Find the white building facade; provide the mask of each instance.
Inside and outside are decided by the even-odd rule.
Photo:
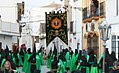
[[[75,49],[82,50],[82,0],[73,0],[73,2],[70,2],[72,6],[71,9],[72,7],[72,20],[70,26],[70,31],[71,29],[70,34],[70,38],[69,36],[70,42],[70,46],[74,52]]]
[[[17,20],[17,3],[21,2],[17,0],[0,0],[0,17],[1,15],[0,20],[0,48],[5,49],[7,44],[7,46],[8,46],[10,50],[12,49],[12,45],[17,43],[18,44],[19,29],[19,25],[16,20]]]
[[[119,58],[118,56],[119,52],[119,0],[107,0],[107,8],[105,9],[107,9],[106,13],[107,11],[106,15],[106,19],[109,25],[110,23],[111,25],[111,36],[108,42],[107,41],[107,45],[108,47],[110,52],[114,51],[115,53],[116,51],[116,57]]]
[[[47,8],[43,7],[38,7],[40,8],[33,8],[31,11],[31,16],[33,16],[31,20],[31,21],[35,21],[33,23],[32,22],[30,27],[32,27],[32,33],[31,31],[32,36],[39,36],[39,41],[38,39],[36,40],[40,42],[35,43],[37,44],[37,50],[40,49],[41,45],[43,47],[45,47],[45,50],[47,48],[46,43],[46,35],[45,22],[46,22],[45,19],[46,21],[45,16],[46,18],[45,12],[49,13],[50,12],[55,9],[53,8],[49,8],[45,7]]]
[[[26,43],[27,46],[31,48],[33,47],[32,45],[34,41],[32,41],[32,39],[33,36],[38,36],[39,34],[39,43],[37,43],[37,49],[38,49],[42,46],[49,49],[52,47],[54,48],[53,43],[50,43],[48,47],[46,45],[46,33],[43,33],[46,31],[42,30],[46,28],[41,28],[46,26],[44,26],[45,24],[45,13],[46,11],[49,15],[49,12],[61,10],[61,11],[65,11],[65,7],[66,8],[67,14],[67,19],[68,35],[68,43],[69,45],[64,44],[59,38],[54,39],[53,42],[56,42],[56,47],[64,49],[70,47],[71,47],[73,51],[76,49],[80,49],[81,51],[82,47],[82,10],[81,12],[82,8],[81,10],[82,6],[82,0],[75,0],[77,1],[70,0],[65,0],[61,2],[61,7],[56,8],[57,6],[56,7],[51,5],[55,5],[55,3],[50,5],[48,8],[49,3],[48,5],[35,8],[31,9],[33,10],[28,11],[28,19],[29,20],[25,21],[30,23],[26,23],[26,27],[23,27],[22,39],[21,43]],[[71,26],[71,22],[73,22],[73,23]],[[73,32],[71,31],[72,29],[73,27]],[[30,34],[25,33],[27,32]],[[29,35],[30,39],[28,38]],[[26,29],[30,28],[29,29],[29,30]],[[31,42],[29,41],[30,40],[31,40]],[[73,3],[71,2],[73,1]],[[29,42],[27,42],[28,40]],[[28,44],[30,43],[30,45]],[[57,45],[58,43],[58,47]]]
[[[45,50],[47,48],[46,43],[46,34],[45,30],[46,32],[45,27],[45,21],[46,23],[45,19],[46,15],[45,17],[45,12],[47,12],[48,13],[53,11],[54,9],[55,11],[55,7],[50,7],[40,6],[42,7],[37,7],[30,9],[32,10],[26,11],[26,12],[24,16],[25,17],[23,21],[20,22],[25,22],[25,24],[22,24],[26,26],[21,29],[23,30],[21,36],[20,44],[26,44],[27,49],[28,48],[31,48],[32,50],[34,42],[36,42],[36,49],[39,50],[41,46],[44,47],[45,47]],[[38,39],[35,38],[36,36],[37,38]]]

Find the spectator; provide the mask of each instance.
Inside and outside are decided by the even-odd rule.
[[[119,62],[115,61],[117,62],[114,62],[114,66],[110,72],[108,73],[119,73]]]
[[[2,70],[2,73],[15,73],[11,67],[11,63],[9,61],[5,61],[4,66]]]
[[[112,69],[110,72],[111,73],[119,73],[119,66],[117,66],[113,68]]]

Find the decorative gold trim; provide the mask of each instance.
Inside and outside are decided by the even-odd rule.
[[[89,32],[84,34],[84,38],[88,38],[88,35],[92,36],[91,37],[91,39],[94,35],[95,33],[97,37],[98,36],[99,36],[98,32],[96,31],[91,31]]]
[[[61,20],[57,19],[59,18],[54,18],[52,21],[52,27],[55,29],[59,29],[60,28],[62,24],[61,25]],[[53,24],[56,22],[59,24],[57,25]]]
[[[98,35],[99,37],[99,35],[97,31],[94,31],[97,37]]]

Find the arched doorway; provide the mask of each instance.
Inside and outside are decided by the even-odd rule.
[[[96,54],[98,58],[99,54],[99,42],[98,37],[99,39],[97,32],[93,31],[95,32],[89,32],[87,38],[87,45],[89,52],[91,48],[92,49],[93,49],[95,54]]]

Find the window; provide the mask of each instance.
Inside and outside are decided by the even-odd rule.
[[[88,32],[88,24],[86,24],[86,32]]]
[[[119,40],[118,42],[118,60],[119,58]]]
[[[116,51],[116,35],[112,35],[112,45],[111,43],[112,47],[112,51]]]
[[[83,9],[83,20],[87,18],[87,7]]]
[[[74,2],[78,1],[79,0],[74,0]]]
[[[98,48],[98,37],[95,35],[94,34],[93,41],[93,48],[96,49]]]
[[[73,21],[71,21],[70,24],[70,33],[73,33]]]
[[[92,4],[90,8],[90,17],[93,17],[94,15],[94,5]]]
[[[39,36],[35,36],[36,42],[37,43],[39,43]]]
[[[92,43],[91,42],[91,37],[92,36],[88,35],[88,39],[87,40],[88,44],[88,48],[91,48]]]
[[[40,32],[41,34],[45,34],[46,30],[45,23],[41,23],[40,26]]]
[[[119,35],[118,38],[119,40]]]
[[[100,15],[104,15],[105,13],[105,8],[104,10],[105,6],[105,2],[101,2],[100,5]]]
[[[92,38],[89,34],[88,37],[87,41],[88,43],[88,47],[93,49],[97,49],[99,47],[98,42],[98,35],[97,37],[95,33],[93,37]]]
[[[0,42],[0,49],[2,49],[2,42]]]
[[[118,0],[116,0],[116,16],[118,16]]]

